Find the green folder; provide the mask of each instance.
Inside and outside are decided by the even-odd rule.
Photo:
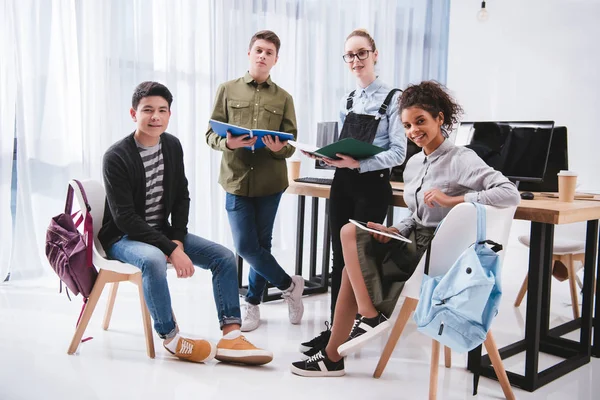
[[[328,145],[315,151],[314,154],[333,159],[340,159],[335,155],[338,153],[350,156],[353,158],[358,160],[368,158],[386,150],[383,148],[351,138],[346,138]]]

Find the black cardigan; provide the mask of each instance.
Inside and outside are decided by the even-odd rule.
[[[165,255],[170,255],[177,245],[171,240],[182,241],[187,233],[187,227],[190,202],[187,180],[185,176],[182,147],[178,139],[174,136],[165,132],[160,137],[164,166],[163,189],[164,187],[163,202],[165,219],[163,223],[164,233],[149,225],[145,220],[146,179],[142,160],[132,134],[116,143],[108,149],[103,158],[103,175],[106,192],[106,202],[102,224],[98,236],[103,248],[107,249],[126,234],[132,240],[143,242],[158,247]],[[171,214],[171,223],[167,220]]]

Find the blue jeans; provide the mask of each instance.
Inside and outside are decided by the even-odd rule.
[[[144,295],[150,313],[154,322],[154,327],[161,338],[174,337],[176,325],[173,318],[170,293],[167,282],[167,263],[165,255],[159,248],[142,242],[131,240],[126,235],[105,251],[109,258],[131,264],[141,269]],[[184,250],[194,265],[212,272],[213,293],[221,328],[225,325],[232,324],[241,324],[241,318],[237,280],[236,260],[232,252],[221,245],[191,234],[187,234],[183,242]]]
[[[260,304],[261,296],[266,287],[267,281],[281,290],[289,289],[292,282],[291,278],[278,263],[271,253],[272,233],[277,210],[283,191],[270,196],[254,197],[240,196],[226,193],[226,208],[237,253],[250,265],[248,290],[246,298],[247,302],[254,305]]]

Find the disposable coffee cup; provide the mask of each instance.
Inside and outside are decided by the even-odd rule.
[[[558,174],[559,201],[564,202],[572,202],[574,201],[576,185],[577,181],[577,173],[572,171],[561,170]]]
[[[293,181],[298,178],[299,178],[300,174],[300,167],[301,161],[299,160],[288,160],[288,177],[289,181]]]

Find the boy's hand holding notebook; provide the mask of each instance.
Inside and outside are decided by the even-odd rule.
[[[230,132],[232,136],[247,135],[251,138],[257,137],[258,138],[253,146],[248,146],[247,149],[253,150],[265,147],[265,144],[261,141],[262,137],[269,135],[270,136],[277,137],[282,141],[294,140],[294,136],[291,134],[282,132],[259,129],[250,129],[210,119],[209,122],[214,132],[222,137],[227,137],[227,132]]]

